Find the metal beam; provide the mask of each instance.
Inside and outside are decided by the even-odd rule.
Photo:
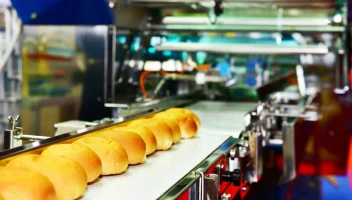
[[[257,44],[253,45],[247,44],[211,44],[189,43],[163,43],[155,47],[157,51],[162,51],[166,50],[171,51],[180,51],[195,52],[199,51],[215,53],[221,53],[244,54],[261,54],[270,55],[274,54],[279,55],[284,55],[307,54],[325,54],[329,52],[328,48],[323,45],[304,45],[296,46],[274,45],[269,45]]]

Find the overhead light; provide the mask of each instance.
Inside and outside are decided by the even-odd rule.
[[[337,14],[333,17],[333,21],[336,23],[341,23],[343,19],[343,18],[341,14]]]
[[[301,13],[301,11],[297,9],[292,9],[288,10],[288,13],[292,16],[299,16]]]
[[[280,45],[282,43],[282,39],[280,35],[279,37],[276,37],[276,43]]]
[[[114,8],[115,4],[114,2],[110,2],[109,5],[110,8]]]
[[[249,32],[249,37],[253,39],[257,39],[261,38],[261,33],[257,32],[251,32],[250,34]]]

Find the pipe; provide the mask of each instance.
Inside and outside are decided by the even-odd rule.
[[[222,32],[226,31],[245,32],[261,31],[262,32],[274,32],[278,31],[277,25],[219,25],[197,24],[192,24],[190,27],[190,24],[182,25],[184,24],[171,24],[161,25],[153,24],[148,26],[149,29],[161,31],[161,30],[174,31],[211,31]],[[319,33],[340,33],[345,31],[345,27],[341,26],[330,26],[326,25],[324,26],[283,26],[279,28],[281,32],[298,32]]]
[[[324,45],[307,45],[295,46],[273,45],[267,45],[257,44],[253,45],[245,44],[234,44],[236,43],[228,44],[211,44],[189,43],[184,43],[180,42],[176,43],[168,43],[166,42],[154,47],[158,51],[181,51],[196,52],[200,51],[216,53],[222,53],[245,54],[259,54],[264,55],[271,54],[283,55],[306,54],[326,54],[329,52],[328,48]]]

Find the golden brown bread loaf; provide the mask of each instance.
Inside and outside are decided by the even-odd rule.
[[[201,123],[200,120],[196,114],[191,111],[187,109],[183,108],[171,108],[167,110],[164,112],[180,113],[185,114],[189,116],[196,122],[197,126],[198,127],[199,127]]]
[[[129,164],[133,165],[134,164],[138,164],[145,163],[147,158],[146,155],[146,145],[144,141],[141,136],[140,136],[136,133],[128,131],[114,130],[108,130],[100,133],[101,136],[112,139],[118,142],[123,146],[126,151],[128,156]]]
[[[173,142],[174,144],[178,143],[181,139],[181,133],[178,123],[176,119],[169,118],[167,119],[163,118],[163,121],[169,126],[172,131],[173,137]]]
[[[148,119],[142,119],[136,120],[130,123],[129,126],[143,126],[150,129],[154,134],[156,138],[157,142],[157,150],[166,150],[170,149],[173,143],[173,136],[171,128],[161,119],[157,119],[152,118]]]
[[[37,171],[25,168],[18,168],[1,166],[0,169],[0,191],[1,199],[12,200],[57,200],[55,190],[53,185],[47,177]]]
[[[173,119],[177,121],[181,132],[181,137],[184,138],[194,138],[197,133],[197,125],[194,119],[188,115],[180,112],[174,112],[168,111],[170,112],[166,112],[156,113],[158,114],[154,115],[154,118],[165,119],[163,120]]]
[[[72,144],[77,144],[85,146],[89,148],[97,154],[101,161],[102,165],[102,175],[107,175],[118,174],[122,173],[126,171],[128,167],[128,158],[127,153],[123,146],[119,143],[111,139],[106,138],[99,136],[89,136],[77,140]]]
[[[42,152],[42,155],[51,156],[64,156],[68,158],[72,159],[79,163],[85,170],[87,176],[87,180],[88,182],[92,182],[95,180],[101,175],[102,171],[102,164],[100,159],[96,153],[89,148],[85,146],[77,144],[56,144],[50,146]]]
[[[83,168],[75,161],[62,156],[47,156],[32,154],[27,154],[29,155],[24,155],[10,161],[7,166],[12,167],[26,168],[38,171],[47,177],[53,185],[55,189],[58,199],[63,200],[70,200],[78,198],[83,194],[87,186],[87,179],[86,174]]]
[[[146,145],[146,151],[147,155],[151,155],[152,154],[156,151],[157,145],[156,137],[155,136],[153,132],[149,129],[145,127],[141,126],[130,126],[126,127],[120,127],[112,129],[113,130],[130,131],[136,133],[140,136],[141,136],[144,141]]]

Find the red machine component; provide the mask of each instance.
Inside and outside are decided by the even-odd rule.
[[[222,181],[220,177],[219,196],[221,196],[225,195],[231,198],[232,199],[235,197],[239,197],[239,199],[243,199],[247,195],[250,190],[250,184],[244,182],[241,178],[240,185],[235,185],[234,183],[223,180]],[[217,173],[219,167],[221,166],[221,169],[227,169],[228,162],[226,157],[221,157],[204,173],[207,174],[212,174]],[[187,189],[183,194],[179,196],[178,200],[189,200],[190,194],[190,189]]]
[[[350,116],[352,116],[352,108],[344,103],[343,102],[337,103],[336,99],[332,97],[335,100],[330,100],[332,103],[328,105],[322,105],[321,110],[322,114],[322,118],[316,121],[306,121],[300,120],[295,127],[295,141],[296,167],[298,174],[307,175],[346,175],[347,169],[348,155],[350,143],[350,138],[352,131],[352,124],[350,121]]]

